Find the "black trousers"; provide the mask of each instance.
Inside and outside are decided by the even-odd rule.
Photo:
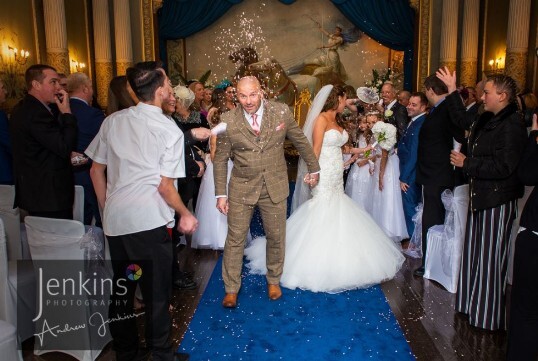
[[[514,270],[510,306],[510,317],[508,335],[508,343],[507,360],[514,361],[536,361],[538,358],[538,298],[538,235],[527,229],[519,233],[516,239],[514,262]]]
[[[444,223],[445,213],[445,209],[441,199],[441,195],[445,189],[451,189],[451,186],[423,185],[422,190],[423,215],[422,218],[422,266],[424,268],[427,248],[427,233],[430,227]]]
[[[109,319],[118,319],[110,324],[110,329],[116,354],[116,360],[120,361],[135,360],[138,349],[138,331],[136,317],[134,317],[133,304],[136,286],[140,286],[145,305],[145,336],[148,349],[152,352],[153,360],[173,360],[172,344],[169,338],[171,323],[169,312],[172,288],[172,267],[171,240],[165,226],[150,230],[118,236],[107,236],[109,245],[114,274],[114,287],[109,310]],[[127,276],[130,270],[136,269],[137,264],[142,270],[140,278]]]

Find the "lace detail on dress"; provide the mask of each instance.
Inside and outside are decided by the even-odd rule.
[[[348,135],[345,130],[341,133],[335,129],[331,129],[325,133],[319,159],[319,163],[321,168],[320,175],[320,179],[318,184],[312,191],[313,197],[325,197],[329,198],[336,193],[344,193],[343,180],[343,160],[341,148],[348,140]]]

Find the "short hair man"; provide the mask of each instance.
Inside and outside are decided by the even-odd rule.
[[[423,123],[419,133],[419,139],[417,155],[416,182],[422,186],[422,201],[423,205],[422,228],[422,265],[413,273],[418,276],[424,276],[424,265],[427,249],[427,232],[432,225],[443,224],[445,215],[445,209],[441,199],[441,194],[447,189],[453,189],[455,182],[454,168],[449,161],[450,154],[454,144],[454,139],[460,143],[464,142],[464,130],[451,121],[448,107],[445,102],[445,98],[448,94],[448,87],[434,74],[426,78],[424,82],[425,93],[431,107],[430,111]]]
[[[114,273],[114,287],[109,318],[121,320],[109,324],[118,360],[137,360],[138,336],[136,318],[121,316],[132,314],[136,283],[127,283],[127,293],[123,296],[117,288],[117,280],[124,276],[126,267],[133,262],[143,266],[143,275],[138,281],[146,307],[146,343],[155,360],[173,360],[173,353],[169,339],[171,322],[168,310],[172,283],[172,243],[166,226],[174,221],[173,210],[180,215],[179,230],[190,234],[197,228],[197,221],[182,202],[174,185],[175,179],[184,176],[183,149],[183,137],[181,131],[162,113],[162,102],[169,98],[171,89],[168,78],[155,62],[146,62],[127,69],[127,78],[133,90],[140,101],[137,106],[117,112],[106,118],[99,132],[85,152],[94,160],[90,172],[100,206],[104,208],[103,215],[104,231],[108,238]]]
[[[380,110],[383,112],[386,122],[387,122],[393,125],[397,128],[397,140],[401,139],[407,127],[408,121],[407,111],[405,107],[398,102],[396,96],[396,90],[394,86],[391,82],[386,82],[381,89],[382,106]]]
[[[58,74],[53,67],[42,64],[31,65],[26,71],[25,77],[28,93],[14,108],[9,124],[12,143],[16,193],[15,200],[15,205],[28,211],[31,215],[52,218],[72,219],[73,215],[72,210],[74,198],[74,184],[71,161],[71,152],[75,148],[77,132],[77,120],[71,113],[68,93],[60,87]],[[51,104],[56,104],[60,115],[56,118],[51,110]]]
[[[78,122],[78,135],[77,144],[75,149],[76,155],[81,156],[97,134],[105,117],[104,112],[91,105],[94,93],[92,83],[88,76],[80,71],[69,75],[67,79],[67,89],[70,95],[70,105],[72,112],[76,117]],[[102,224],[97,199],[89,173],[91,165],[91,160],[87,163],[74,167],[75,184],[80,185],[84,188],[84,224],[88,225],[92,225],[92,219],[95,218],[95,225],[102,228]]]
[[[289,191],[283,144],[286,137],[291,140],[305,161],[310,172],[319,172],[319,164],[310,144],[285,104],[272,101],[264,101],[260,83],[254,76],[247,76],[240,79],[236,87],[240,106],[222,115],[222,121],[227,124],[226,131],[218,136],[214,165],[215,192],[219,211],[228,215],[228,233],[225,243],[223,259],[223,277],[226,293],[222,305],[227,308],[234,308],[237,304],[237,295],[241,286],[241,273],[246,236],[255,206],[259,207],[263,219],[267,237],[267,270],[268,296],[274,301],[282,296],[279,284],[284,262],[287,199]],[[229,158],[234,158],[234,169],[228,183],[227,178],[228,162]],[[319,174],[312,174],[310,185],[315,186],[319,178]]]
[[[406,90],[403,90],[399,91],[397,96],[398,102],[402,105],[407,108],[411,95],[412,94],[408,91]]]
[[[420,201],[420,189],[416,181],[416,173],[419,133],[426,116],[426,111],[428,104],[428,100],[425,94],[421,92],[411,94],[407,108],[408,115],[411,119],[409,124],[403,136],[398,145],[398,155],[400,167],[400,186],[402,193],[402,197],[405,219],[408,233],[411,238],[414,231],[414,223],[411,218],[415,215],[415,209]]]

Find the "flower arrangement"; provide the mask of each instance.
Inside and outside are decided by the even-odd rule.
[[[372,72],[373,77],[371,81],[367,81],[365,84],[366,86],[371,88],[375,90],[378,94],[380,94],[383,84],[388,81],[392,81],[394,76],[394,72],[393,71],[390,67],[386,69],[378,71],[377,69],[373,69]]]
[[[376,141],[373,146],[379,145],[383,149],[389,151],[396,143],[396,135],[397,131],[395,126],[391,124],[382,122],[383,121],[377,121],[372,128],[372,132],[374,137]]]

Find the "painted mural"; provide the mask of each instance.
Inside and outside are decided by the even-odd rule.
[[[349,84],[356,88],[372,80],[372,70],[383,72],[397,62],[398,53],[384,47],[355,28],[329,0],[298,1],[288,6],[276,0],[260,1],[246,0],[234,6],[221,18],[209,27],[186,39],[185,44],[185,75],[187,79],[195,79],[211,69],[210,83],[215,85],[224,79],[233,79],[246,74],[254,74],[263,81],[268,89],[281,98],[286,97],[285,93],[294,87],[299,91],[304,88],[310,88],[312,95],[322,86],[328,83],[336,83]],[[394,74],[396,86],[401,76]]]

